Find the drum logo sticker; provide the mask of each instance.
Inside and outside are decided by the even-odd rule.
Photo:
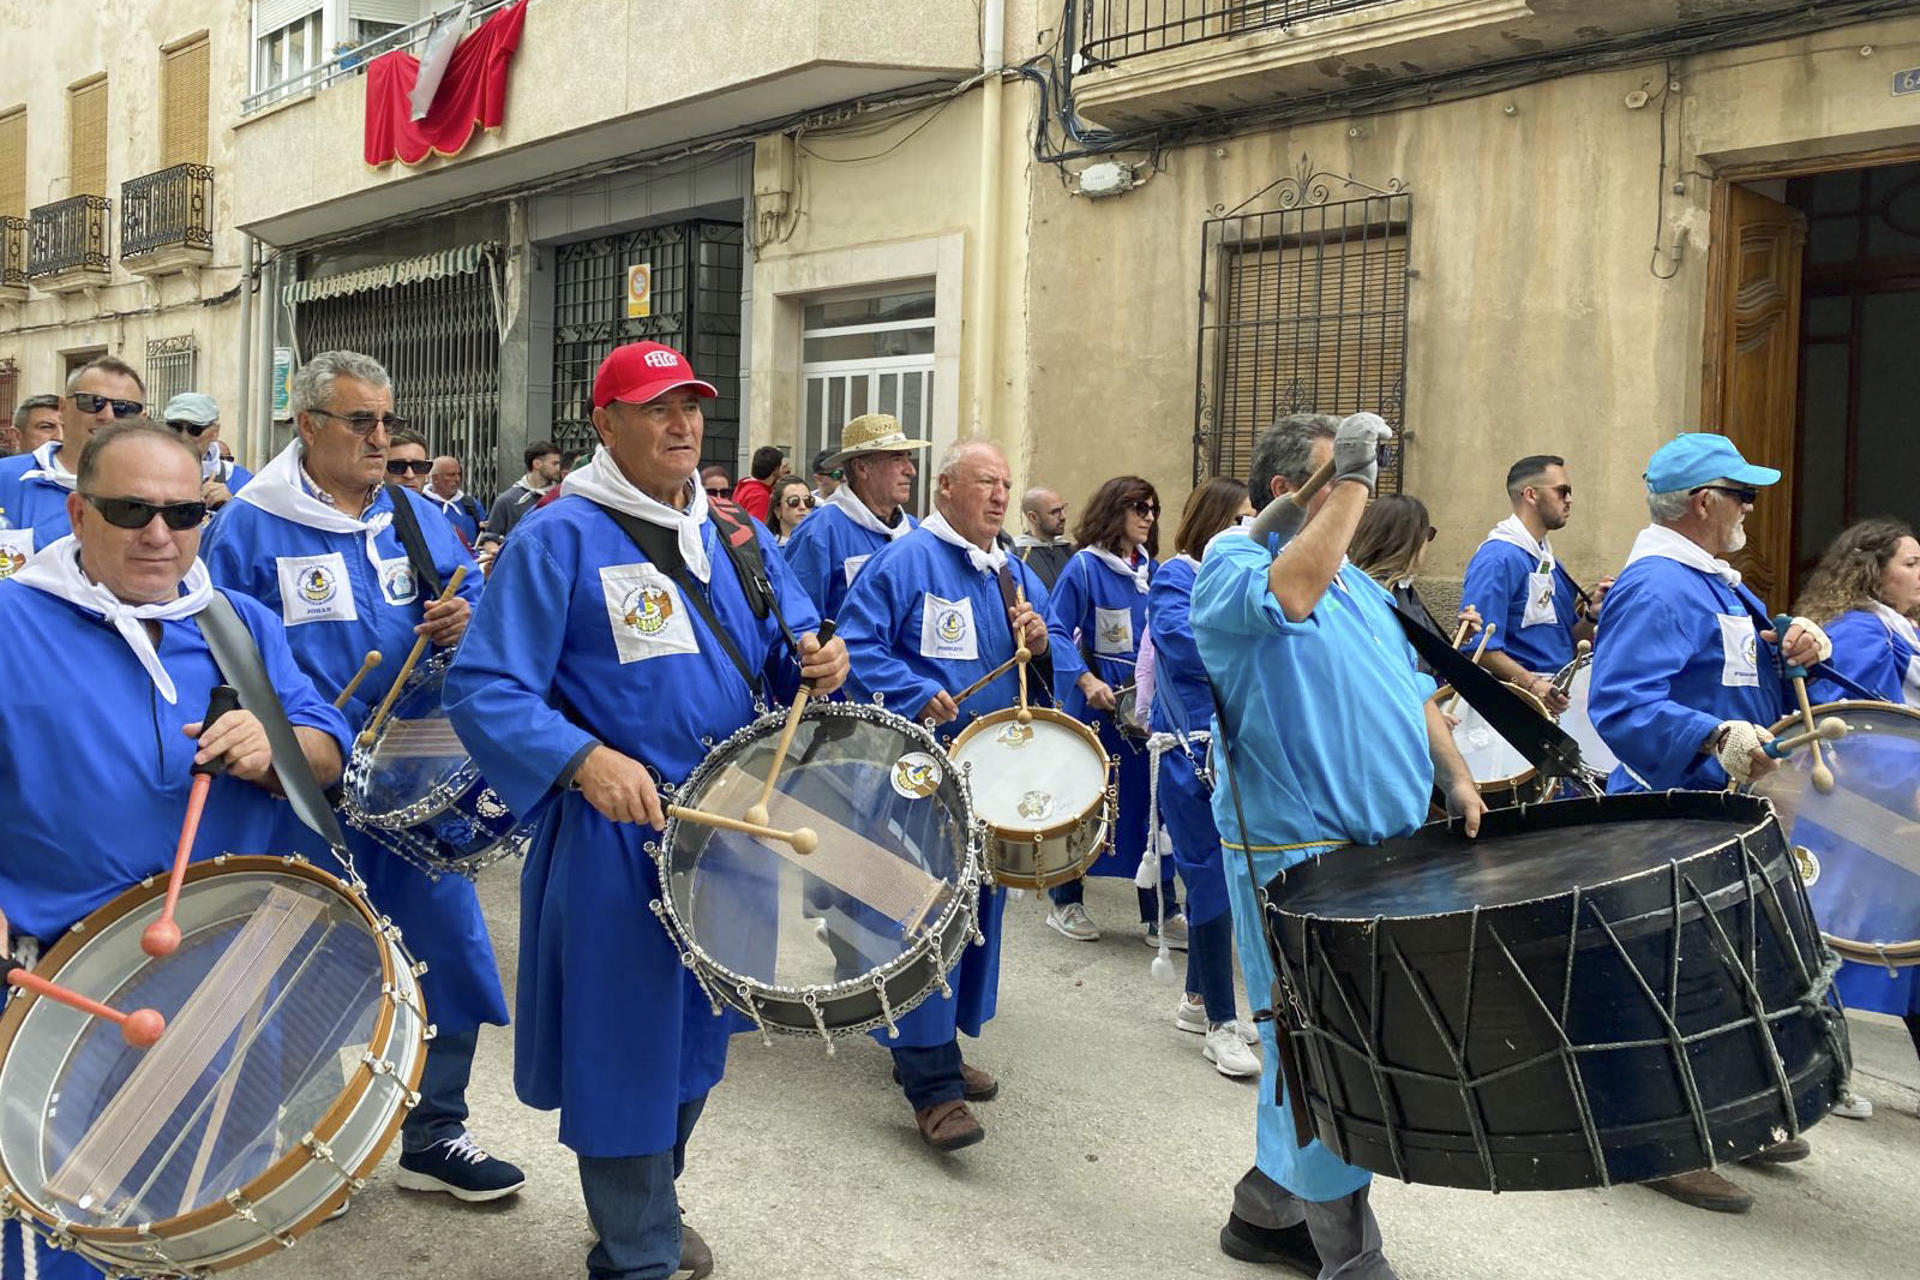
[[[317,556],[277,557],[275,561],[284,623],[289,626],[325,621],[356,621],[359,616],[342,554],[337,552]]]
[[[1045,819],[1052,814],[1054,807],[1053,797],[1050,793],[1038,790],[1031,790],[1022,794],[1017,806],[1017,811],[1021,817],[1033,821]]]
[[[698,639],[677,586],[650,562],[602,567],[600,573],[603,594],[618,659],[622,664],[672,654],[698,654]]]
[[[1034,731],[1031,725],[1016,722],[1005,723],[994,735],[994,741],[998,744],[1015,749],[1023,747],[1034,739]]]
[[[910,752],[900,758],[893,767],[890,779],[893,790],[905,799],[923,799],[934,795],[943,780],[943,772],[937,761],[929,754],[922,752]]]
[[[1817,856],[1805,846],[1795,845],[1791,849],[1796,868],[1804,886],[1810,889],[1817,883],[1821,873],[1821,865]]]
[[[1095,607],[1095,651],[1099,654],[1124,657],[1130,657],[1134,654],[1132,613],[1129,608],[1112,609]]]
[[[977,661],[978,654],[972,599],[950,601],[926,592],[923,605],[920,653],[924,657],[940,660]]]
[[[404,557],[379,561],[379,580],[384,599],[389,605],[400,606],[413,603],[418,597],[416,577],[410,562]]]

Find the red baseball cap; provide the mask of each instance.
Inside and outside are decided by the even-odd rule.
[[[603,408],[615,401],[638,404],[647,402],[675,389],[688,388],[701,397],[712,398],[718,395],[713,386],[696,378],[691,364],[682,353],[661,343],[644,341],[618,347],[601,362],[594,380],[592,399],[595,408]]]

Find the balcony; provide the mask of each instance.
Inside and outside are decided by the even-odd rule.
[[[103,285],[109,278],[111,259],[108,245],[111,202],[103,196],[79,195],[31,210],[27,275],[33,285],[44,292],[59,293]]]
[[[121,224],[120,253],[124,267],[152,278],[204,265],[211,261],[213,242],[211,227],[213,170],[205,165],[183,164],[125,181],[121,187]]]
[[[30,224],[27,219],[11,216],[0,216],[0,301],[18,303],[27,300],[27,259]]]

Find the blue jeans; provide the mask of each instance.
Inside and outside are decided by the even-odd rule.
[[[587,1256],[588,1275],[594,1280],[667,1280],[678,1270],[681,1253],[681,1225],[675,1183],[684,1168],[686,1145],[706,1102],[705,1094],[679,1107],[676,1143],[670,1151],[631,1157],[577,1157],[584,1201],[598,1240]]]
[[[957,1038],[943,1045],[929,1048],[895,1048],[891,1050],[907,1100],[916,1112],[943,1102],[963,1098],[962,1055]]]
[[[1076,878],[1049,889],[1048,894],[1053,903],[1060,906],[1084,902],[1084,878]],[[1143,890],[1136,887],[1141,923],[1154,925],[1159,921],[1161,909],[1154,890]],[[1159,891],[1164,895],[1166,919],[1170,919],[1179,912],[1176,882],[1170,873],[1162,882]],[[1169,857],[1163,864],[1171,874],[1172,861]]]
[[[1232,1021],[1237,1014],[1233,977],[1233,916],[1229,910],[1202,924],[1189,923],[1189,944],[1187,960],[1186,990],[1203,998],[1210,1024]]]
[[[408,1116],[402,1128],[402,1154],[414,1154],[463,1135],[469,1112],[465,1098],[477,1044],[478,1028],[455,1035],[439,1035],[429,1042],[419,1087],[420,1100]]]

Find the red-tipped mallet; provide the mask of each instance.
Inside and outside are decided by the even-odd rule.
[[[171,956],[180,946],[181,932],[174,918],[178,899],[212,779],[223,768],[217,762],[193,764],[193,782],[160,917],[144,930],[141,939],[142,950],[152,958]],[[233,687],[222,684],[213,688],[206,713],[202,721],[201,739],[222,715],[239,709],[238,693]]]
[[[142,1050],[152,1047],[165,1030],[165,1019],[156,1009],[144,1008],[128,1013],[122,1013],[33,974],[12,959],[0,960],[0,972],[4,972],[5,984],[25,990],[93,1016],[118,1024],[127,1044]]]

